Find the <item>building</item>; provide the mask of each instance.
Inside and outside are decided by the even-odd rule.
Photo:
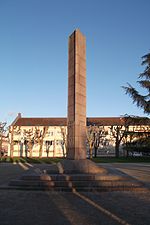
[[[9,132],[8,156],[15,157],[28,157],[61,157],[66,155],[67,123],[67,118],[27,118],[21,117],[20,112],[14,121],[10,126]],[[94,142],[98,144],[98,154],[102,155],[109,154],[107,153],[114,155],[117,141],[120,141],[120,150],[121,152],[122,146],[129,138],[127,134],[133,133],[135,134],[141,132],[141,133],[145,132],[150,133],[150,119],[138,117],[133,119],[132,117],[101,117],[97,118],[87,118],[87,153],[91,143],[92,148],[94,148]],[[132,138],[135,139],[136,135]]]

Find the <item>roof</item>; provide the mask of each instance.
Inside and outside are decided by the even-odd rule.
[[[87,118],[87,123],[88,127],[90,125],[102,126],[106,125],[104,126],[118,125],[122,125],[124,124],[124,120],[123,122],[122,118],[118,117],[89,117],[91,118]]]
[[[18,126],[66,126],[67,124],[67,118],[21,118],[23,117],[19,118],[11,125]]]
[[[127,117],[88,117],[87,120],[87,126],[91,125],[102,126],[113,126],[111,125],[117,126],[126,124],[129,125],[150,125],[150,119],[148,118],[139,117],[135,118]],[[54,118],[27,118],[18,116],[12,124],[14,126],[67,126],[67,118],[58,118],[52,117]]]

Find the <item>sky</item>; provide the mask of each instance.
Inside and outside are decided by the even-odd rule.
[[[118,117],[126,114],[140,116],[145,116],[142,110],[132,103],[132,99],[125,93],[121,86],[126,86],[127,82],[136,88],[140,93],[144,93],[142,89],[137,82],[139,74],[144,71],[145,67],[140,65],[142,61],[141,57],[150,51],[150,35],[149,18],[150,0],[49,0],[0,0],[0,103],[0,121],[7,121],[8,124],[12,122],[19,112],[25,117],[67,117],[68,67],[68,37],[77,27],[86,36],[87,90],[87,117]]]

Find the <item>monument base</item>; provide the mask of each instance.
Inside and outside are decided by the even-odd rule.
[[[47,165],[43,165],[43,170],[37,169],[36,171],[35,167],[29,169],[29,171],[22,175],[19,179],[11,180],[9,183],[8,189],[27,190],[39,190],[73,192],[73,193],[82,192],[91,192],[95,191],[99,192],[122,191],[140,191],[144,192],[149,191],[143,184],[143,183],[138,181],[134,178],[127,175],[120,171],[116,170],[110,170],[110,168],[107,170],[103,168],[98,166],[90,160],[66,160],[68,159],[60,161],[62,162],[52,165]]]
[[[81,173],[86,174],[98,174],[107,173],[107,170],[103,168],[98,166],[93,162],[90,160],[86,159],[74,160],[65,159],[63,160],[57,164],[58,168],[59,168],[59,172],[62,174],[77,174]]]

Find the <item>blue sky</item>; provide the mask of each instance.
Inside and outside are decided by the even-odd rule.
[[[138,74],[145,69],[141,64],[141,57],[150,51],[150,39],[149,18],[150,0],[48,0],[0,0],[0,82],[1,86],[0,91],[1,106],[0,115],[0,121],[7,120],[8,124],[15,118],[18,112],[21,112],[23,117],[63,117],[67,116],[67,93],[68,71],[68,36],[78,27],[86,37],[87,49],[87,116],[94,117],[120,116],[125,114],[143,116],[143,112],[132,104],[132,99],[125,94],[121,86],[129,82],[141,92],[143,90],[137,85]]]

